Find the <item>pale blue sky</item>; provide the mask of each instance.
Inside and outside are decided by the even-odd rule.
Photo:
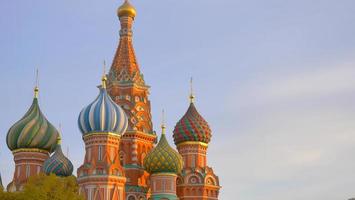
[[[213,135],[209,150],[209,164],[219,176],[222,187],[220,200],[301,200],[331,200],[355,197],[355,158],[355,66],[355,0],[251,0],[247,1],[231,0],[155,0],[132,0],[138,12],[134,26],[134,44],[141,69],[147,82],[151,87],[151,98],[154,123],[157,132],[162,107],[166,110],[168,127],[170,135],[175,124],[187,109],[189,77],[194,76],[198,109],[212,127]],[[43,112],[54,125],[62,124],[63,134],[63,147],[70,147],[70,157],[76,168],[83,162],[84,146],[77,125],[77,117],[81,109],[93,100],[99,92],[96,87],[100,82],[103,58],[110,64],[118,43],[119,23],[116,14],[117,7],[121,4],[121,0],[26,0],[0,0],[0,7],[0,88],[2,95],[0,102],[0,170],[5,186],[11,180],[14,169],[11,152],[7,148],[5,140],[7,131],[11,125],[23,116],[32,101],[35,69],[40,68],[40,102]]]

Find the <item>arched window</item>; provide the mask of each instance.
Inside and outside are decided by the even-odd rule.
[[[135,196],[131,195],[127,197],[127,200],[136,200]]]
[[[206,184],[209,185],[216,185],[214,180],[210,177],[206,180]]]
[[[182,184],[183,182],[181,177],[178,177],[176,183],[178,185]]]

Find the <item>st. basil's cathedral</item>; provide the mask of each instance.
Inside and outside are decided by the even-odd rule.
[[[103,75],[97,98],[81,110],[78,119],[78,126],[85,144],[85,156],[82,164],[77,170],[77,180],[79,187],[79,192],[88,200],[144,200],[148,199],[157,200],[217,200],[220,188],[219,178],[207,164],[207,150],[212,134],[208,124],[196,109],[194,102],[194,94],[190,93],[190,104],[186,112],[181,119],[177,122],[173,132],[173,138],[177,151],[168,144],[164,122],[161,126],[161,134],[159,140],[153,129],[151,110],[149,98],[149,86],[145,83],[143,75],[140,71],[132,43],[132,28],[136,13],[135,9],[127,0],[119,7],[117,12],[121,26],[119,43],[109,73]],[[73,172],[72,162],[62,153],[60,132],[47,120],[40,108],[38,100],[39,87],[35,87],[33,101],[31,106],[24,116],[9,129],[6,140],[8,147],[13,153],[15,165],[13,179],[7,186],[7,191],[13,192],[21,190],[29,177],[40,173],[53,174],[62,177],[71,176]]]

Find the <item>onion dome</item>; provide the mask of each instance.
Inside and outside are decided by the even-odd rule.
[[[48,121],[41,111],[38,102],[38,87],[36,87],[34,91],[35,91],[35,96],[31,106],[25,115],[17,122],[10,128],[7,134],[7,144],[9,149],[13,151],[14,150],[22,148],[35,148],[51,152],[56,143],[56,140],[58,136],[58,132],[54,126]]]
[[[78,125],[80,130],[84,136],[91,133],[96,133],[109,132],[117,134],[123,134],[126,130],[128,126],[128,120],[126,115],[123,109],[118,105],[114,102],[108,94],[106,88],[106,76],[104,76],[102,80],[102,85],[100,88],[100,92],[97,98],[80,112],[78,120]]]
[[[147,156],[144,159],[144,167],[147,172],[151,174],[158,173],[172,173],[176,174],[180,173],[183,166],[182,158],[180,154],[169,145],[165,135],[165,127],[166,126],[162,125],[162,134],[159,142],[157,146],[149,152]]]
[[[134,18],[136,15],[136,9],[130,4],[128,0],[124,0],[126,1],[118,8],[117,13],[118,17],[121,17],[126,16]]]
[[[180,143],[189,141],[196,142],[202,142],[207,144],[210,142],[211,136],[211,130],[208,124],[205,120],[199,113],[196,108],[194,104],[194,97],[191,92],[190,99],[190,105],[187,111],[183,117],[179,120],[174,129],[173,133],[174,141],[176,145]]]
[[[48,175],[52,173],[58,176],[64,177],[71,176],[73,171],[73,166],[71,162],[63,153],[61,147],[61,140],[60,135],[57,140],[57,142],[55,150],[52,156],[45,161],[43,167],[43,171]]]

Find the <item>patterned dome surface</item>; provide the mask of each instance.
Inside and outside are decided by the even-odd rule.
[[[145,170],[152,174],[157,173],[172,173],[179,174],[183,166],[182,158],[180,154],[176,151],[169,145],[167,140],[165,134],[163,133],[157,146],[148,153],[144,160],[144,166]]]
[[[7,134],[7,145],[10,150],[15,150],[21,148],[36,148],[44,150],[51,152],[56,144],[56,140],[58,136],[58,132],[54,126],[48,121],[41,111],[39,106],[37,97],[35,97],[32,104],[30,108],[24,116],[10,128]]]
[[[45,161],[43,167],[43,171],[48,175],[52,173],[56,174],[57,176],[68,177],[66,176],[71,176],[73,171],[73,166],[70,160],[64,155],[62,151],[60,142],[59,141],[52,156]]]
[[[177,144],[188,141],[192,141],[203,142],[207,144],[210,141],[211,137],[211,130],[208,124],[204,119],[198,112],[194,104],[195,103],[191,103],[186,113],[185,114],[179,121],[176,125],[174,129],[173,134],[175,144]]]
[[[81,111],[78,120],[78,124],[79,128],[83,135],[91,133],[106,132],[110,132],[118,134],[123,134],[126,130],[128,126],[128,120],[126,115],[123,109],[112,100],[108,94],[105,87],[102,87],[98,96],[95,100]]]
[[[62,144],[58,143],[52,156],[47,159],[44,163],[43,166],[43,171],[48,175],[52,173],[58,176],[71,176],[73,172],[73,165],[67,157],[63,154],[61,145]]]

